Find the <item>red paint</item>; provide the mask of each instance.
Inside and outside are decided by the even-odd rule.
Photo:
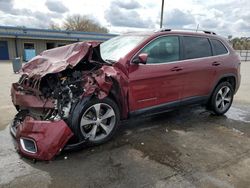
[[[23,122],[18,128],[17,131],[17,135],[18,149],[20,153],[28,157],[40,160],[50,160],[63,149],[64,146],[73,135],[72,131],[71,131],[67,125],[63,120],[55,121],[43,121],[35,120],[32,118],[27,116]],[[38,152],[34,154],[24,151],[20,144],[20,138],[22,137],[31,139],[36,142]]]
[[[17,86],[15,82],[13,85],[12,83],[11,93],[12,101],[14,105],[19,106],[25,107],[40,108],[54,108],[54,104],[52,99],[50,99],[46,100],[41,98],[37,96],[25,94],[24,92],[20,91],[17,90]]]
[[[174,67],[174,65],[168,64],[161,65],[159,64],[144,65],[140,64],[140,65],[131,64],[130,69],[130,73],[129,78],[130,76],[129,91],[129,102],[130,110],[133,111],[144,108],[160,104],[178,100],[180,97],[183,86],[182,72],[174,72],[170,70]]]
[[[31,117],[26,117],[22,123],[18,126],[16,138],[17,139],[19,152],[23,155],[34,159],[43,160],[51,160],[54,156],[60,152],[73,134],[69,127],[63,120],[55,121],[44,121],[36,120]],[[68,68],[73,68],[84,58],[88,59],[90,62],[94,60],[92,57],[93,53],[93,49],[99,47],[98,43],[88,43],[85,42],[81,43],[77,43],[59,48],[45,51],[31,60],[31,61],[22,68],[22,73],[33,79],[34,79],[38,84],[42,77],[48,74],[57,73]],[[111,66],[104,65],[99,69],[86,76],[83,82],[83,88],[85,89],[84,96],[88,96],[96,93],[99,98],[103,98],[107,96],[112,87],[112,79],[115,79],[121,86],[121,91],[117,94],[121,101],[122,106],[124,109],[122,113],[123,117],[126,117],[128,113],[128,107],[125,99],[127,88],[125,85],[127,79],[121,76],[125,74],[119,73],[119,65]],[[12,84],[11,93],[13,104],[17,106],[29,108],[55,108],[54,101],[53,99],[45,99],[41,96],[37,86],[34,89],[27,84],[21,86],[17,83]],[[33,140],[36,144],[38,149],[37,153],[31,153],[24,150],[19,142],[22,137]],[[23,90],[27,89],[33,93],[26,94]]]
[[[90,63],[101,63],[100,69],[85,76],[82,86],[85,91],[82,97],[88,96],[94,94],[100,98],[110,95],[111,91],[115,90],[114,94],[121,109],[121,119],[127,119],[129,113],[144,108],[166,103],[180,101],[186,98],[197,96],[208,96],[218,81],[220,80],[221,76],[229,73],[236,75],[236,91],[240,83],[239,58],[226,41],[224,43],[228,48],[230,55],[179,61],[178,63],[153,64],[136,64],[132,62],[138,52],[148,43],[156,38],[161,36],[178,35],[183,35],[207,37],[218,39],[224,41],[220,37],[211,35],[186,32],[172,32],[161,32],[151,33],[146,40],[133,49],[116,63],[112,65],[105,65],[100,57],[96,59],[96,51],[99,51],[99,44],[82,42],[73,44],[43,52],[23,67],[22,72],[30,78],[38,80],[48,74],[58,73],[66,69],[72,69],[82,60],[86,59]],[[20,152],[25,155],[34,158],[44,160],[49,160],[61,150],[72,135],[71,131],[63,120],[57,121],[38,121],[28,117],[21,125],[18,130],[18,140],[21,136],[33,139],[37,144],[39,150],[37,154],[30,154],[22,150],[19,145]],[[11,91],[12,100],[15,105],[27,107],[48,108],[54,108],[52,99],[44,100],[38,94],[32,95],[25,94],[19,90],[17,84],[13,84]],[[220,66],[213,66],[213,62],[219,62]],[[147,57],[144,54],[142,61],[145,61]]]
[[[25,64],[22,69],[22,73],[34,78],[41,78],[46,75],[48,74],[61,72],[67,68],[72,68],[76,66],[82,59],[86,57],[86,58],[91,57],[90,54],[92,54],[94,48],[98,48],[99,47],[99,43],[95,42],[78,42],[80,43],[76,43],[69,45],[44,51],[40,54],[32,59],[29,63]]]
[[[238,56],[224,39],[218,36],[198,33],[172,31],[170,32],[157,32],[149,36],[143,43],[139,45],[118,62],[128,67],[128,72],[129,84],[128,82],[129,92],[128,96],[129,102],[129,111],[133,111],[169,102],[172,102],[195,96],[205,96],[210,94],[212,89],[220,79],[222,75],[233,74],[236,76],[236,92],[240,83],[240,76],[239,65],[240,61]],[[224,56],[213,56],[206,58],[179,61],[178,63],[158,64],[133,64],[132,61],[135,55],[148,43],[158,37],[163,36],[170,36],[172,35],[180,35],[208,37],[218,39],[224,42],[229,51],[230,55]],[[216,61],[220,61],[221,65],[216,67],[211,64]],[[180,68],[180,71],[170,71],[176,68]]]
[[[169,102],[175,101],[194,96],[199,96],[208,95],[212,88],[223,74],[232,73],[237,75],[237,78],[240,78],[238,63],[238,57],[228,44],[225,41],[231,55],[227,56],[206,58],[181,61],[171,64],[133,64],[132,61],[134,56],[148,43],[156,38],[161,36],[178,35],[183,35],[207,37],[218,38],[223,41],[221,37],[197,33],[170,31],[172,32],[157,32],[152,34],[143,42],[127,54],[112,66],[103,65],[101,69],[89,78],[87,78],[89,81],[85,83],[84,87],[86,91],[85,96],[94,93],[100,98],[106,97],[112,87],[112,82],[110,78],[112,78],[118,82],[120,89],[119,98],[122,108],[122,119],[127,118],[129,112],[143,108]],[[90,60],[94,49],[99,47],[98,43],[91,43],[82,42],[46,51],[36,57],[29,63],[23,67],[23,73],[29,75],[29,77],[37,77],[41,78],[47,74],[59,72],[67,68],[72,68],[77,65],[81,59],[86,58]],[[215,61],[221,61],[221,66],[215,67],[211,65]],[[171,71],[176,68],[181,68],[181,71]],[[236,88],[240,85],[237,79]],[[94,79],[98,85],[93,85]]]

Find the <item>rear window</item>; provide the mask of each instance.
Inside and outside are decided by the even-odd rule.
[[[215,39],[211,39],[211,42],[213,46],[214,54],[214,55],[218,55],[227,54],[228,52],[226,48],[222,43],[223,42],[219,42],[221,41]]]
[[[199,37],[195,37],[185,36],[183,37],[184,47],[184,53],[185,59],[190,59],[206,57],[212,56],[212,53],[211,46],[208,39],[207,38]]]

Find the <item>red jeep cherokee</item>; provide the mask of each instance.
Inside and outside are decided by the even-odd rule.
[[[227,112],[232,103],[234,95],[239,88],[240,80],[240,62],[239,57],[230,46],[226,40],[211,32],[197,32],[162,30],[157,32],[145,33],[133,33],[115,37],[101,44],[93,42],[81,42],[45,51],[34,58],[22,68],[22,75],[19,82],[13,84],[11,91],[12,100],[18,111],[11,127],[11,132],[16,138],[19,150],[22,154],[36,159],[49,160],[63,149],[78,145],[84,142],[93,145],[103,143],[110,139],[117,129],[120,120],[128,119],[133,116],[161,113],[181,106],[193,104],[203,104],[217,115],[221,115]]]

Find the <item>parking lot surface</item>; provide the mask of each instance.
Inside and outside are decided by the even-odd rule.
[[[241,87],[235,97],[233,105],[226,115],[221,117],[215,116],[201,107],[188,107],[159,115],[149,117],[134,119],[121,123],[120,129],[114,139],[103,145],[96,147],[86,148],[80,151],[68,153],[63,153],[54,160],[49,162],[40,162],[34,163],[30,160],[21,157],[16,153],[8,127],[11,120],[16,112],[12,105],[9,91],[11,83],[18,79],[18,75],[14,74],[10,62],[0,62],[0,131],[0,187],[87,187],[91,188],[118,187],[155,187],[159,188],[192,187],[216,187],[229,188],[236,187],[247,188],[250,184],[250,68],[250,62],[243,62],[241,71],[242,75]]]

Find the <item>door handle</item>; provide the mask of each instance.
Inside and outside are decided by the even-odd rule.
[[[184,69],[181,67],[175,67],[170,70],[172,71],[180,71]]]
[[[215,61],[217,62],[213,62],[212,65],[213,66],[218,66],[222,63]]]

